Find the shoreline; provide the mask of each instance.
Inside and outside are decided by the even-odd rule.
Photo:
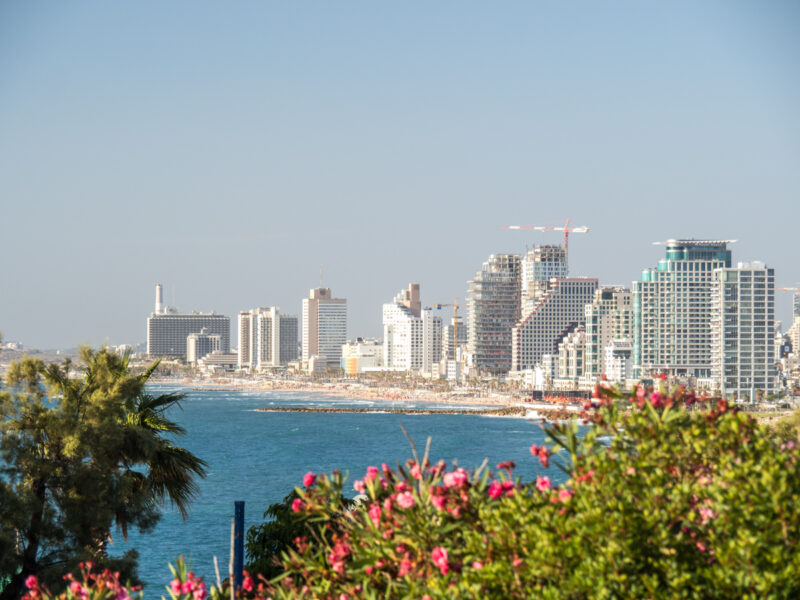
[[[440,404],[464,404],[487,407],[509,407],[524,403],[522,399],[505,394],[478,395],[467,392],[440,391],[425,389],[410,389],[393,386],[369,386],[359,383],[351,382],[319,383],[315,382],[263,380],[214,382],[206,380],[184,378],[179,380],[168,378],[152,378],[151,383],[158,385],[175,385],[201,391],[213,390],[218,391],[271,392],[276,391],[322,394],[330,396],[389,403],[400,402],[428,402]]]

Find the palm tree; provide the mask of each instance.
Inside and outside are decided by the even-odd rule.
[[[127,513],[127,507],[142,504],[151,508],[161,508],[168,502],[176,508],[183,519],[187,518],[190,503],[199,491],[196,478],[206,478],[207,463],[189,451],[173,443],[172,437],[186,435],[186,430],[177,423],[167,417],[167,413],[179,407],[186,395],[173,392],[155,395],[147,391],[146,384],[159,365],[158,360],[136,378],[135,393],[130,394],[124,401],[123,432],[124,440],[121,446],[119,460],[128,478],[132,483],[130,496],[117,512],[115,520],[125,539],[132,521]],[[130,375],[130,352],[120,358],[119,378]]]

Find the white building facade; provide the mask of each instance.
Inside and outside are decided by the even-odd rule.
[[[759,262],[739,263],[736,268],[721,268],[714,272],[714,295],[712,315],[712,378],[719,384],[720,392],[724,397],[735,400],[739,399],[753,402],[759,397],[764,397],[776,392],[778,385],[774,339],[775,315],[775,293],[774,270]]]
[[[384,328],[383,349],[383,361],[385,369],[403,371],[414,371],[429,374],[441,358],[442,322],[440,316],[435,316],[431,308],[419,309],[419,314],[404,301],[405,292],[400,292],[391,303],[383,304],[383,324]]]

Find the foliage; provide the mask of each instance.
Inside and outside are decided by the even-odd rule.
[[[781,440],[786,442],[797,441],[800,437],[800,408],[778,420],[774,425],[776,436]]]
[[[94,563],[88,562],[79,564],[80,572],[80,579],[70,574],[65,576],[66,590],[60,594],[55,594],[34,575],[28,576],[25,581],[25,586],[28,590],[23,597],[23,600],[134,600],[143,598],[139,586],[126,586],[120,581],[120,573],[105,569],[101,572],[94,572]]]
[[[281,574],[283,570],[279,559],[284,552],[290,549],[294,540],[308,533],[308,525],[304,513],[295,512],[292,508],[295,502],[299,498],[298,491],[294,490],[280,502],[270,505],[264,514],[265,522],[261,524],[252,526],[247,532],[245,545],[248,562],[246,567],[250,572],[260,574],[267,579],[271,579]],[[343,497],[337,498],[337,505],[342,506],[348,511],[353,505],[353,501]]]
[[[135,376],[128,371],[128,356],[121,357],[104,349],[96,352],[83,348],[81,357],[84,364],[79,378],[71,377],[72,363],[46,365],[29,357],[11,364],[6,378],[10,390],[0,391],[0,549],[0,572],[12,577],[0,595],[2,599],[20,597],[23,581],[32,575],[52,587],[63,584],[56,574],[72,571],[80,561],[89,561],[134,576],[136,553],[132,551],[121,559],[112,559],[105,553],[114,526],[125,536],[131,526],[145,532],[153,527],[160,515],[160,508],[168,499],[185,514],[196,487],[193,478],[205,475],[205,463],[164,436],[181,435],[184,430],[165,416],[167,410],[177,404],[181,397],[172,393],[155,397],[148,394],[144,386],[158,364]]]
[[[343,480],[339,474],[307,478],[292,506],[315,525],[283,555],[284,575],[275,579],[269,592],[275,598],[792,598],[800,595],[800,466],[796,441],[781,441],[768,429],[721,401],[706,402],[680,387],[667,392],[640,387],[626,395],[606,388],[596,389],[596,401],[586,405],[583,417],[591,424],[581,439],[577,423],[549,425],[550,446],[530,448],[543,467],[552,463],[568,472],[568,481],[556,488],[545,475],[525,484],[513,477],[513,463],[501,463],[493,474],[482,468],[470,473],[415,458],[397,469],[371,467],[353,487],[366,492],[369,500],[349,511],[341,503]]]
[[[307,531],[304,520],[291,509],[293,501],[298,499],[297,491],[293,491],[280,502],[270,505],[263,515],[266,520],[264,523],[250,527],[247,532],[245,544],[248,563],[247,568],[250,572],[259,573],[269,579],[278,575],[283,571],[278,560],[282,553],[290,548],[293,540]]]

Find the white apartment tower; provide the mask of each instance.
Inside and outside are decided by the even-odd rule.
[[[541,360],[545,354],[557,354],[559,341],[568,333],[584,323],[585,315],[585,305],[591,302],[599,280],[592,278],[569,278],[553,280],[550,288],[541,298],[533,310],[512,328],[512,371],[532,370]]]
[[[662,373],[681,378],[707,378],[711,376],[712,362],[712,314],[715,284],[714,271],[731,267],[731,251],[726,247],[730,241],[683,239],[672,239],[665,242],[666,254],[656,267],[642,271],[641,280],[633,283],[633,306],[634,318],[633,357],[635,377],[646,377]]]
[[[548,290],[553,279],[562,279],[568,277],[568,268],[566,252],[562,245],[538,245],[527,251],[521,266],[522,270],[521,293],[521,316],[525,316],[531,312],[542,295]]]
[[[333,299],[330,288],[316,288],[311,290],[308,298],[303,299],[302,306],[303,313],[302,334],[302,362],[307,362],[313,357],[317,357],[318,361],[323,362],[329,366],[338,367],[341,361],[342,346],[347,340],[347,299]]]
[[[736,268],[715,269],[712,314],[712,377],[719,383],[721,395],[730,399],[746,399],[753,403],[759,394],[768,395],[774,393],[778,385],[774,342],[775,295],[774,270],[759,262],[739,263]]]
[[[388,369],[407,371],[431,372],[433,364],[437,363],[441,354],[442,322],[440,317],[434,316],[430,308],[422,309],[419,300],[419,284],[411,284],[408,289],[399,293],[392,302],[383,305],[383,323],[384,327],[383,364]]]
[[[239,312],[239,368],[251,371],[279,367],[297,359],[298,325],[298,316],[281,314],[279,307],[266,307]]]
[[[568,379],[576,381],[584,375],[585,369],[586,333],[584,326],[578,326],[564,337],[558,347],[558,352],[557,377],[560,379]]]
[[[520,317],[521,260],[519,254],[492,254],[477,273],[474,279],[468,282],[467,304],[468,320],[467,349],[472,366],[479,370],[492,374],[505,374],[511,369],[512,340],[511,330]]]
[[[254,353],[253,322],[253,311],[240,311],[238,314],[238,337],[239,341],[238,352],[238,369],[250,370],[255,367]]]
[[[623,287],[604,287],[596,290],[592,302],[585,307],[586,338],[586,357],[585,374],[590,377],[596,378],[602,374],[608,375],[607,367],[605,362],[606,348],[613,340],[627,340],[632,343],[633,335],[633,320],[632,291]]]

